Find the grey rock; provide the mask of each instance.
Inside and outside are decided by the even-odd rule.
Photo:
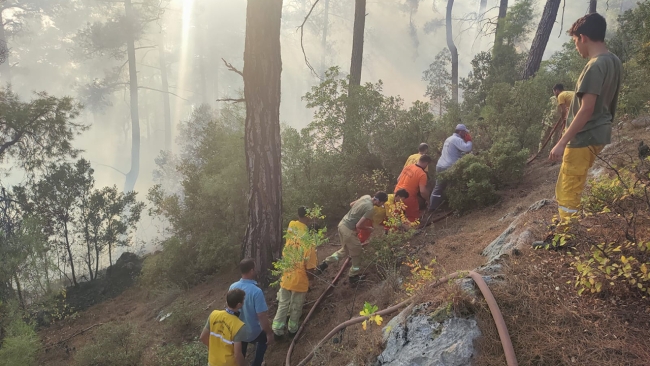
[[[476,352],[473,346],[473,342],[481,333],[474,319],[451,318],[445,320],[441,323],[433,320],[426,314],[421,313],[410,316],[405,325],[399,325],[395,328],[391,329],[385,349],[378,358],[377,365],[384,366],[431,366],[435,365],[454,366],[469,365],[473,356]]]
[[[550,204],[553,201],[548,199],[543,199],[539,201],[538,201],[529,207],[528,211],[535,211],[540,209],[546,205]]]
[[[511,242],[510,238],[511,234],[515,231],[516,227],[516,222],[514,222],[492,242],[485,248],[481,254],[488,257],[488,262],[492,262],[494,260],[499,258],[505,251],[507,247],[511,246]]]
[[[642,128],[650,126],[650,116],[644,116],[636,118],[632,122],[631,120],[631,125],[636,128]]]

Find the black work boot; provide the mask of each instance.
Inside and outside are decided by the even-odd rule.
[[[366,278],[366,276],[364,275],[355,275],[349,277],[349,284],[352,286],[358,285],[358,283]]]
[[[324,273],[324,271],[328,268],[328,264],[325,262],[321,262],[316,268],[316,273],[320,275],[320,274]]]

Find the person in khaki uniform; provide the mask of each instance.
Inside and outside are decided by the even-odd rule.
[[[388,195],[384,192],[379,191],[372,197],[368,195],[363,196],[350,204],[351,208],[338,225],[339,236],[342,248],[325,259],[322,263],[317,266],[317,273],[323,273],[329,265],[336,262],[340,259],[350,256],[352,263],[349,273],[349,278],[351,285],[361,280],[360,270],[362,247],[357,235],[357,231],[368,227],[368,223],[372,224],[373,217],[375,213],[374,206],[382,206],[388,199]]]
[[[307,217],[307,209],[301,206],[298,210],[298,220],[294,220],[289,223],[287,231],[287,239],[285,247],[283,251],[283,256],[288,256],[302,258],[304,259],[296,264],[295,268],[284,273],[281,279],[280,288],[277,294],[278,304],[278,308],[272,324],[272,329],[275,335],[282,336],[285,334],[285,325],[287,325],[289,335],[294,335],[298,330],[303,307],[307,292],[309,288],[309,282],[308,271],[317,267],[317,257],[316,248],[307,244],[303,239],[308,233],[308,228],[309,220]]]
[[[580,206],[581,195],[585,185],[588,171],[605,145],[611,142],[612,122],[615,116],[621,81],[622,64],[619,58],[608,50],[604,40],[606,32],[606,21],[599,13],[591,13],[577,20],[569,30],[577,50],[582,57],[589,59],[578,80],[574,97],[568,113],[567,128],[561,139],[550,152],[549,159],[553,161],[563,160],[556,186],[556,195],[561,221],[566,222],[577,213]]]

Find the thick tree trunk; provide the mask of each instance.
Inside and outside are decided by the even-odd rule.
[[[355,0],[355,14],[353,32],[353,42],[348,90],[348,99],[346,109],[346,120],[343,129],[343,136],[342,149],[344,153],[352,152],[359,147],[357,141],[353,138],[354,132],[357,127],[359,120],[359,107],[357,97],[357,90],[360,86],[362,69],[366,6],[366,0]]]
[[[550,35],[556,19],[561,0],[547,0],[547,1],[534,38],[531,47],[522,76],[523,79],[527,79],[535,75],[539,69],[545,49],[547,45]]]
[[[353,43],[350,72],[350,82],[349,86],[351,90],[354,86],[360,86],[362,66],[363,54],[366,7],[366,0],[355,0],[355,13],[353,35]]]
[[[500,33],[500,29],[502,26],[501,24],[504,20],[507,14],[508,2],[508,0],[500,0],[498,17],[497,22],[495,33],[495,45],[501,45],[502,43],[503,38],[501,34]]]
[[[125,13],[127,20],[127,28],[126,32],[127,40],[127,52],[129,71],[130,101],[131,127],[131,142],[132,146],[131,153],[131,167],[126,176],[124,192],[128,192],[133,191],[139,175],[140,161],[140,131],[138,91],[138,84],[136,62],[135,45],[133,24],[136,21],[131,0],[125,0]]]
[[[282,231],[281,148],[279,114],[281,95],[281,74],[282,68],[280,39],[282,0],[248,0],[243,75],[246,107],[245,146],[249,186],[248,209],[248,224],[242,247],[242,257],[255,259],[259,279],[264,286],[268,284],[273,259],[279,257],[282,245]]]
[[[17,272],[14,272],[13,277],[16,284],[16,288],[19,301],[21,307],[24,311],[26,309],[26,305],[23,296],[22,286],[21,285],[18,277]]]
[[[158,49],[159,53],[159,66],[161,74],[161,84],[162,90],[164,122],[164,144],[165,150],[171,152],[172,148],[172,129],[170,103],[167,67],[164,46],[165,44],[163,31],[161,30]]]
[[[589,5],[589,13],[596,13],[597,11],[597,0],[590,0]]]
[[[322,51],[321,56],[321,77],[325,78],[324,77],[327,69],[326,61],[327,45],[327,41],[329,26],[329,6],[330,0],[325,0],[324,7],[324,12],[322,32],[321,41],[321,47]]]
[[[0,8],[0,52],[4,48],[6,53],[4,62],[0,66],[0,80],[2,80],[2,84],[11,83],[11,74],[9,62],[9,48],[6,36],[4,24],[4,20],[2,12],[4,9]]]
[[[454,0],[448,0],[446,11],[446,39],[448,48],[451,53],[451,61],[452,95],[452,103],[458,103],[458,52],[453,39],[452,20],[452,15]]]

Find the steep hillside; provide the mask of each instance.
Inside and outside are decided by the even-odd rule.
[[[523,248],[518,254],[503,261],[505,279],[491,286],[504,315],[520,364],[533,365],[579,364],[584,365],[646,365],[650,355],[644,344],[649,334],[650,317],[647,300],[639,298],[609,298],[591,295],[578,296],[571,282],[575,274],[566,262],[571,259],[559,252]],[[196,341],[201,328],[210,311],[220,307],[228,286],[239,277],[235,271],[208,278],[203,284],[187,290],[170,290],[163,293],[146,295],[146,289],[134,287],[115,298],[94,306],[39,332],[44,345],[51,345],[40,355],[40,364],[57,366],[73,364],[77,352],[97,339],[96,333],[102,324],[119,323],[135,325],[144,349],[143,365],[156,365],[155,353],[158,347]],[[408,243],[422,264],[436,258],[436,277],[459,270],[471,270],[486,263],[481,251],[509,226],[516,216],[540,199],[553,197],[555,181],[560,166],[539,158],[528,167],[522,184],[500,191],[502,198],[499,204],[458,217],[452,216],[431,226]],[[391,277],[384,276],[372,260],[367,260],[365,268],[367,279],[356,288],[350,287],[346,280],[340,281],[315,312],[297,346],[292,358],[294,365],[303,358],[322,337],[338,324],[358,315],[365,301],[384,309],[406,296],[399,282],[408,279],[408,267]],[[375,326],[364,332],[359,325],[346,329],[318,352],[312,363],[316,365],[345,365],[352,360],[359,364],[372,359],[381,352],[380,328]],[[498,337],[486,305],[480,301],[471,305],[479,321],[483,336],[476,344],[478,351],[477,365],[503,365],[505,361]],[[556,209],[556,205],[548,205],[535,213],[527,213],[524,220],[536,240],[543,240]],[[650,139],[649,131],[626,127],[619,132],[616,143],[605,151],[634,151],[640,139]],[[305,304],[304,315],[340,268],[335,264],[320,278],[314,280]],[[267,366],[283,365],[290,341],[279,341],[267,351]],[[423,300],[442,303],[455,300],[459,294],[452,288],[444,288],[434,293],[424,295]],[[335,235],[329,243],[318,249],[318,257],[322,259],[338,249]],[[274,314],[275,289],[269,289],[265,294]],[[160,322],[159,317],[170,313],[169,317]],[[368,247],[367,258],[373,255]]]

